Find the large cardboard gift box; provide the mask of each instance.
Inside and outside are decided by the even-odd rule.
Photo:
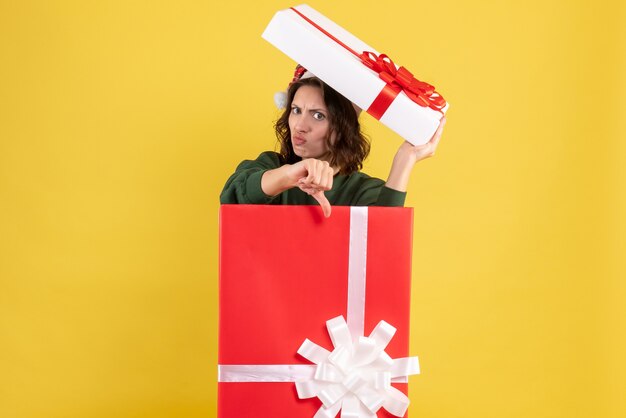
[[[403,395],[408,389],[406,375],[419,373],[417,357],[408,358],[412,228],[412,208],[334,207],[331,218],[324,218],[318,206],[222,205],[220,213],[220,238],[218,416],[222,418],[336,416],[341,408],[343,416],[383,417],[404,416],[408,401]]]
[[[341,94],[407,140],[415,145],[425,144],[432,137],[449,106],[432,85],[419,80],[406,68],[397,66],[387,55],[380,53],[314,9],[306,5],[300,5],[276,13],[261,36],[292,59],[306,68]]]

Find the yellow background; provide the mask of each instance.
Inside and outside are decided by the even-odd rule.
[[[218,228],[218,194],[239,161],[274,147],[272,124],[277,115],[271,97],[291,79],[294,63],[259,36],[275,11],[293,5],[285,1],[243,2],[180,1],[0,1],[0,417],[211,417],[216,411]],[[626,61],[626,15],[622,1],[522,1],[375,2],[361,1],[314,1],[309,4],[435,86],[452,104],[438,156],[415,167],[407,203],[415,208],[414,261],[411,353],[421,356],[422,375],[410,379],[413,417],[621,417],[626,415],[625,309],[626,191],[624,106]],[[364,172],[384,178],[400,138],[365,114],[364,125],[374,144]]]

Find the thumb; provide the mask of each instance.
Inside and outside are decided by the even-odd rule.
[[[326,218],[330,217],[331,213],[331,206],[323,191],[321,190],[320,190],[312,194],[312,196],[320,205]]]

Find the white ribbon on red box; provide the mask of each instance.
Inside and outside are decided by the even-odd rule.
[[[364,336],[368,208],[364,207],[352,207],[350,217],[350,237],[349,256],[347,321],[341,316],[328,320],[327,327],[334,348],[332,352],[306,339],[297,352],[315,365],[218,365],[218,382],[295,382],[298,395],[301,399],[318,397],[323,403],[313,418],[335,417],[341,411],[343,417],[368,418],[376,417],[376,413],[381,407],[399,418],[405,415],[410,399],[403,393],[392,386],[391,382],[406,382],[409,375],[420,374],[418,357],[392,358],[384,351],[397,329],[381,320],[368,337]]]

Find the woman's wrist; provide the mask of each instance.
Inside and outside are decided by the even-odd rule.
[[[411,173],[416,161],[414,154],[402,146],[397,152],[394,157],[389,176],[386,185],[389,188],[402,192],[406,192]]]
[[[291,188],[295,187],[296,183],[290,179],[289,172],[290,164],[286,164],[278,168],[265,171],[261,179],[261,187],[264,193],[269,196],[275,196]]]
[[[408,166],[409,165],[397,164],[394,163],[391,168],[389,176],[385,185],[389,188],[398,191],[403,192],[407,191],[408,184],[410,176],[411,170]]]

